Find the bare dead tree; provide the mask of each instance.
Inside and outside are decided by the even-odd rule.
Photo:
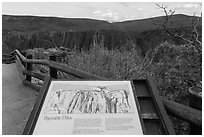
[[[160,26],[169,34],[171,34],[169,30],[169,29],[173,23],[172,23],[171,19],[175,12],[174,10],[167,10],[168,7],[163,5],[156,4],[158,7],[162,9],[165,14],[165,20],[158,23],[159,22],[155,22],[153,19],[153,24],[159,26]]]
[[[192,27],[194,35],[195,40],[200,44],[198,45],[202,45],[201,39],[200,41],[199,39],[198,26],[199,24],[202,20],[202,12],[200,15],[201,18],[197,18],[197,19],[196,23],[192,17]],[[193,17],[197,16],[196,15],[196,14],[195,12]]]
[[[199,36],[198,30],[199,22],[200,24],[202,18],[202,14],[201,12],[201,17],[196,17],[195,14],[194,15],[192,18],[192,27],[193,33],[192,31],[193,40],[186,38],[184,35],[176,33],[177,32],[172,32],[171,29],[171,25],[173,24],[172,19],[173,14],[174,16],[175,10],[171,10],[171,9],[169,10],[167,6],[160,4],[156,4],[156,6],[160,8],[164,12],[165,16],[165,20],[160,22],[155,22],[154,18],[153,21],[152,19],[154,25],[156,25],[163,28],[163,29],[167,34],[176,38],[180,38],[181,39],[189,44],[193,45],[195,46],[197,50],[202,51],[202,43],[200,39],[199,38],[200,34]],[[197,20],[195,23],[195,17]]]
[[[154,20],[152,20],[154,25],[156,25],[162,28],[167,34],[176,38],[179,38],[191,45],[195,46],[197,50],[201,53],[202,49],[202,43],[200,39],[199,41],[199,36],[200,36],[198,32],[198,28],[200,21],[201,23],[201,18],[195,16],[196,14],[192,17],[192,31],[193,29],[192,35],[194,39],[192,40],[191,40],[187,38],[181,34],[179,34],[175,32],[171,31],[172,30],[172,26],[174,22],[173,23],[172,18],[175,12],[175,10],[169,10],[167,6],[158,4],[155,4],[164,12],[165,16],[165,19],[159,22],[157,22]],[[133,76],[137,78],[143,73],[147,70],[147,68],[151,65],[154,58],[157,53],[157,52],[162,45],[160,45],[153,50],[146,53],[146,55],[138,68],[137,71]],[[201,12],[201,16],[202,18],[202,14]],[[195,18],[197,19],[195,22]]]

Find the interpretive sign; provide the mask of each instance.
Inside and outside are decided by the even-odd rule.
[[[133,86],[131,85],[131,81],[51,81],[42,102],[42,104],[39,110],[38,116],[35,121],[32,130],[30,130],[30,133],[35,135],[40,134],[40,135],[47,134],[57,135],[64,134],[110,134],[134,134],[139,135],[143,134],[143,131],[140,116],[137,107],[133,92]]]

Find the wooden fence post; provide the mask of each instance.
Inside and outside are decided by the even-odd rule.
[[[57,79],[57,69],[50,67],[50,76],[53,78]],[[55,55],[50,55],[49,58],[49,60],[53,61],[57,61],[57,56]]]
[[[27,63],[26,68],[28,71],[32,71],[32,64],[31,63]],[[32,77],[30,75],[26,75],[26,80],[30,82],[31,82]],[[32,55],[31,54],[27,55],[26,59],[27,58],[28,59],[32,59]]]
[[[190,88],[189,89],[189,106],[191,107],[202,111],[202,96],[198,94],[203,91],[201,90],[199,91],[196,87],[192,87]],[[200,127],[196,126],[192,124],[190,124],[190,134],[193,135],[202,135],[202,126]]]
[[[22,51],[21,54],[25,57],[27,57],[27,53],[24,51]],[[26,68],[26,63],[21,60],[22,63],[25,68]]]

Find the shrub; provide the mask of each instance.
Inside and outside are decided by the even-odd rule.
[[[129,51],[113,50],[109,50],[103,46],[104,45],[100,43],[98,44],[94,43],[91,47],[89,51],[80,51],[80,52],[75,50],[71,51],[70,55],[68,55],[66,61],[61,63],[65,63],[70,66],[98,75],[105,77],[109,79],[129,79],[133,77],[132,73],[140,67],[138,67],[141,61],[141,59],[138,55],[137,51],[133,49],[134,50]]]

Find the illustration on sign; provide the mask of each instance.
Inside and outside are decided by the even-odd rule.
[[[59,89],[57,90],[52,92],[50,99],[48,103],[46,113],[71,114],[80,113],[132,113],[133,111],[130,105],[128,97],[128,91],[123,89],[108,90],[112,88],[109,86],[97,86],[92,90],[77,90],[63,89],[65,90]],[[75,85],[71,85],[68,87],[72,87]]]

